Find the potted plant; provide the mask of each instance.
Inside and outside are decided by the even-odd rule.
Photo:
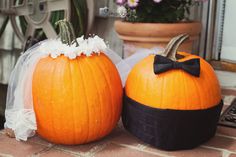
[[[188,18],[190,13],[190,9],[191,7],[200,3],[200,1],[206,1],[204,0],[117,0],[118,7],[117,12],[124,20],[116,20],[114,25],[120,39],[124,40],[124,46],[125,52],[124,56],[126,57],[134,53],[135,49],[141,47],[141,48],[164,47],[169,42],[171,38],[180,34],[186,33],[190,35],[189,40],[185,41],[179,49],[187,52],[191,52],[194,40],[198,39],[199,35],[201,31],[201,23],[197,21],[193,21]]]

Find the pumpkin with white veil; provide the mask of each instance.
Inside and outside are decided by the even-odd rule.
[[[85,143],[99,139],[110,133],[115,126],[120,117],[123,92],[121,79],[114,63],[118,63],[122,60],[115,53],[108,49],[103,39],[96,36],[85,39],[81,38],[75,39],[75,35],[70,23],[64,20],[58,22],[60,29],[60,39],[51,39],[40,42],[25,52],[20,58],[10,78],[6,107],[6,120],[5,127],[13,130],[17,140],[27,140],[28,137],[33,136],[36,132],[41,136],[50,141],[61,144],[78,144]],[[108,58],[113,54],[113,62]]]

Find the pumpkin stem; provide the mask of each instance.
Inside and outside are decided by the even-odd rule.
[[[176,61],[177,50],[182,43],[187,39],[189,38],[189,35],[187,34],[183,34],[179,35],[171,39],[171,40],[167,45],[163,53],[163,57],[164,56],[174,61]]]
[[[77,42],[74,30],[72,24],[68,21],[64,19],[65,20],[60,20],[55,23],[55,24],[59,26],[59,37],[61,38],[61,42],[63,43],[71,46],[74,43],[76,43],[76,46],[79,46],[78,42]]]

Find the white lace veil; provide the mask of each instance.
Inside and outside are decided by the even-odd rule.
[[[81,55],[81,52],[85,52],[86,56],[90,56],[92,52],[98,53],[102,51],[109,57],[116,66],[119,72],[122,82],[123,86],[124,86],[128,74],[132,68],[137,62],[150,54],[155,54],[161,49],[141,49],[133,55],[123,60],[120,56],[110,49],[106,47],[104,42],[100,37],[95,36],[95,37],[84,40],[81,38],[77,39],[80,43],[80,46],[76,48],[72,46],[70,47],[61,43],[58,39],[53,40],[51,39],[45,40],[35,45],[29,49],[23,54],[20,57],[14,69],[11,74],[8,87],[6,106],[5,117],[6,117],[5,128],[9,128],[13,130],[17,140],[22,140],[26,141],[28,137],[34,136],[37,126],[33,107],[32,90],[32,78],[35,67],[39,60],[44,57],[50,56],[54,58],[62,54],[63,54],[71,59],[73,59]]]

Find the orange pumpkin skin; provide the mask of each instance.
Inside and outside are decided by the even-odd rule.
[[[48,57],[41,59],[37,64],[33,76],[32,88],[34,108],[36,115],[37,127],[37,131],[39,135],[52,142],[60,144],[80,144],[85,143],[99,139],[110,133],[115,126],[120,116],[122,105],[122,84],[117,70],[113,63],[109,60],[107,56],[102,53],[98,54],[93,54],[91,57],[81,56],[71,60],[64,56],[61,56],[55,59]]]
[[[125,90],[127,96],[132,99],[142,104],[152,107],[162,109],[188,110],[192,110],[205,109],[212,107],[219,104],[221,99],[221,92],[218,80],[211,66],[203,59],[197,56],[182,52],[177,53],[185,57],[177,61],[185,61],[194,58],[200,58],[200,65],[201,69],[199,78],[190,75],[182,70],[172,70],[162,73],[156,76],[153,71],[153,64],[155,55],[151,55],[147,57],[135,65],[129,75],[127,79]]]

